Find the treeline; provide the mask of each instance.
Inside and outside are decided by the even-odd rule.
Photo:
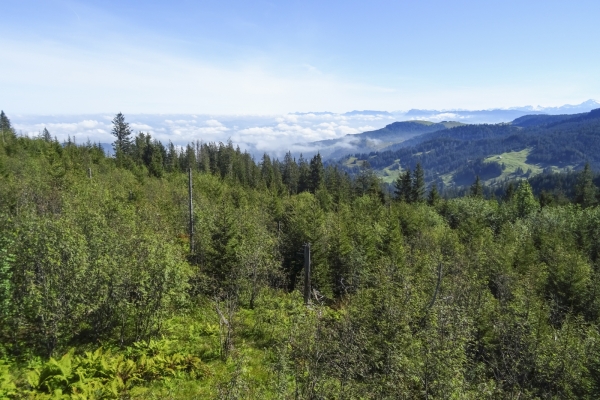
[[[582,170],[556,173],[542,173],[526,179],[529,184],[534,195],[539,201],[541,207],[574,204],[584,207],[591,207],[600,203],[600,174],[593,171],[587,162]],[[481,193],[482,197],[499,201],[505,201],[511,199],[522,180],[512,180],[508,179],[490,186],[482,184],[477,175],[473,184],[457,188],[447,188],[437,194],[448,199],[472,195],[474,191]],[[475,190],[475,186],[480,188]],[[396,182],[396,186],[400,183]],[[431,186],[435,186],[435,182]]]
[[[166,164],[169,152],[140,151],[142,143],[161,147],[151,139],[115,141],[116,157],[108,157],[95,145],[62,144],[46,139],[15,136],[6,118],[0,150],[0,397],[17,398],[304,398],[475,398],[598,398],[600,394],[600,208],[594,203],[542,205],[525,180],[505,199],[485,199],[482,186],[475,182],[468,197],[428,201],[421,166],[398,181],[396,200],[389,199],[368,167],[355,180],[339,175],[345,183],[328,187],[327,168],[318,169],[318,157],[306,162],[306,189],[283,175],[276,161],[254,163],[234,173],[235,160],[247,159],[229,144],[215,145],[215,170],[205,152],[175,149],[177,164]],[[311,243],[312,305],[302,302],[303,245]],[[190,251],[188,167],[192,167],[194,252]],[[587,179],[580,178],[582,201],[596,194]],[[160,174],[152,172],[153,159]]]
[[[205,143],[198,141],[189,144],[182,148],[178,148],[171,142],[165,146],[161,142],[142,132],[134,136],[122,114],[118,114],[113,122],[114,127],[112,132],[115,137],[115,156],[117,165],[128,169],[143,168],[152,176],[161,177],[164,173],[185,172],[191,167],[194,171],[209,173],[225,180],[239,184],[245,187],[267,189],[279,194],[296,194],[304,192],[316,193],[325,190],[337,201],[341,198],[349,198],[362,195],[370,190],[381,191],[378,181],[374,173],[361,173],[358,179],[351,179],[349,174],[334,166],[325,167],[319,153],[309,159],[304,159],[301,154],[297,161],[289,151],[282,160],[272,159],[266,152],[258,162],[248,153],[242,151],[230,141],[226,143]]]

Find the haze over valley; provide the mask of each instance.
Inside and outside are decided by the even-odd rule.
[[[153,137],[166,143],[170,141],[179,146],[198,140],[205,142],[226,142],[230,140],[237,146],[259,158],[265,152],[274,157],[282,157],[288,150],[297,155],[303,153],[311,156],[319,150],[325,158],[338,157],[348,154],[380,149],[408,138],[401,135],[395,138],[393,132],[386,142],[374,143],[382,138],[373,137],[373,146],[359,143],[360,138],[370,138],[369,132],[378,130],[394,122],[405,121],[425,121],[434,123],[453,121],[465,124],[492,124],[508,122],[528,114],[572,114],[589,111],[600,106],[595,100],[588,100],[579,104],[554,107],[527,106],[484,110],[435,110],[381,111],[367,110],[336,113],[324,111],[300,113],[296,112],[278,115],[226,115],[192,114],[125,114],[133,131],[148,133]],[[110,144],[113,139],[111,134],[113,114],[57,115],[11,114],[11,119],[17,132],[31,136],[37,135],[45,128],[61,142],[71,138],[80,143],[88,141]]]

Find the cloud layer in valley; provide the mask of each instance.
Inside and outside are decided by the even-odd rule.
[[[257,155],[265,152],[277,156],[283,155],[286,151],[301,152],[304,148],[304,144],[325,139],[335,139],[348,135],[380,128],[396,120],[393,115],[347,115],[331,113],[305,113],[267,116],[255,115],[223,116],[188,114],[172,115],[150,114],[126,115],[132,131],[148,133],[165,144],[171,141],[177,145],[184,145],[192,141],[215,142],[225,142],[230,140],[241,148]],[[60,141],[73,140],[79,143],[89,141],[104,143],[111,143],[115,140],[111,133],[113,115],[39,116],[16,115],[11,117],[16,130],[24,135],[36,136],[45,128]]]
[[[179,146],[195,141],[224,143],[229,140],[257,157],[266,152],[278,158],[288,151],[295,153],[318,151],[325,143],[315,145],[310,143],[345,138],[335,142],[334,147],[352,149],[353,138],[346,136],[379,129],[395,121],[424,120],[433,122],[458,121],[465,123],[492,123],[509,122],[521,116],[532,113],[569,114],[584,112],[600,107],[600,103],[590,99],[580,104],[549,108],[525,106],[501,109],[470,111],[464,110],[415,110],[391,112],[383,111],[351,111],[343,114],[328,112],[290,113],[278,115],[217,115],[195,114],[138,114],[124,115],[134,133],[144,132],[166,144],[170,141]],[[115,140],[111,133],[113,115],[103,114],[71,115],[18,115],[9,115],[18,132],[24,135],[36,136],[45,128],[61,142],[70,138],[79,143],[89,140],[93,142],[111,143]]]

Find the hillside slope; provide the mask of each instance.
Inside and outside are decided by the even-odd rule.
[[[478,174],[488,184],[495,184],[505,180],[532,176],[543,171],[567,171],[581,167],[587,161],[594,167],[600,166],[600,108],[589,113],[555,116],[542,116],[536,115],[519,118],[510,124],[485,125],[467,125],[426,133],[403,142],[401,148],[388,148],[382,151],[358,154],[344,159],[341,163],[347,170],[352,170],[366,160],[375,171],[388,182],[392,182],[402,169],[414,167],[419,161],[426,170],[426,179],[430,182],[435,181],[443,187],[471,184]]]
[[[318,141],[309,144],[307,154],[318,151],[324,157],[332,159],[339,158],[349,154],[366,152],[379,151],[388,147],[425,134],[443,130],[464,124],[452,121],[444,121],[440,123],[434,123],[427,121],[404,121],[402,122],[395,122],[377,130],[364,132],[359,134],[350,134],[338,139],[334,139]]]

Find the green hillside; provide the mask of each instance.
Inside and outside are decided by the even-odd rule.
[[[568,116],[528,116],[520,118],[512,124],[480,125],[463,125],[422,134],[406,141],[401,148],[392,147],[379,151],[352,155],[354,164],[367,159],[375,172],[386,182],[392,182],[401,170],[414,169],[417,163],[422,164],[428,182],[436,182],[440,186],[445,188],[467,186],[474,182],[477,175],[487,185],[500,184],[508,179],[521,179],[534,176],[544,171],[551,172],[567,171],[580,168],[588,161],[595,168],[600,168],[600,114],[597,109],[589,113]],[[343,160],[341,164],[352,173],[352,165]]]
[[[341,157],[349,154],[384,150],[393,146],[398,146],[410,139],[429,133],[453,127],[466,125],[462,123],[453,121],[444,121],[440,123],[435,123],[428,121],[413,120],[409,121],[395,122],[375,131],[369,131],[358,134],[347,135],[342,138],[319,141],[308,144],[309,148],[313,148],[326,158],[333,159]]]
[[[600,293],[597,276],[600,265],[600,209],[590,169],[576,176],[575,204],[539,202],[528,183],[522,182],[505,201],[485,200],[480,189],[466,197],[446,200],[433,196],[427,202],[422,180],[408,181],[403,200],[386,196],[372,170],[363,167],[353,179],[333,166],[323,166],[320,156],[297,162],[289,155],[281,162],[264,155],[259,164],[231,144],[194,143],[180,150],[163,144],[142,133],[133,137],[121,114],[114,122],[116,157],[107,157],[98,144],[58,143],[47,130],[35,139],[17,135],[4,113],[0,113],[0,399],[375,399],[418,398],[497,399],[600,398]],[[532,157],[533,152],[506,155],[515,169]],[[311,290],[304,283],[309,269]]]

